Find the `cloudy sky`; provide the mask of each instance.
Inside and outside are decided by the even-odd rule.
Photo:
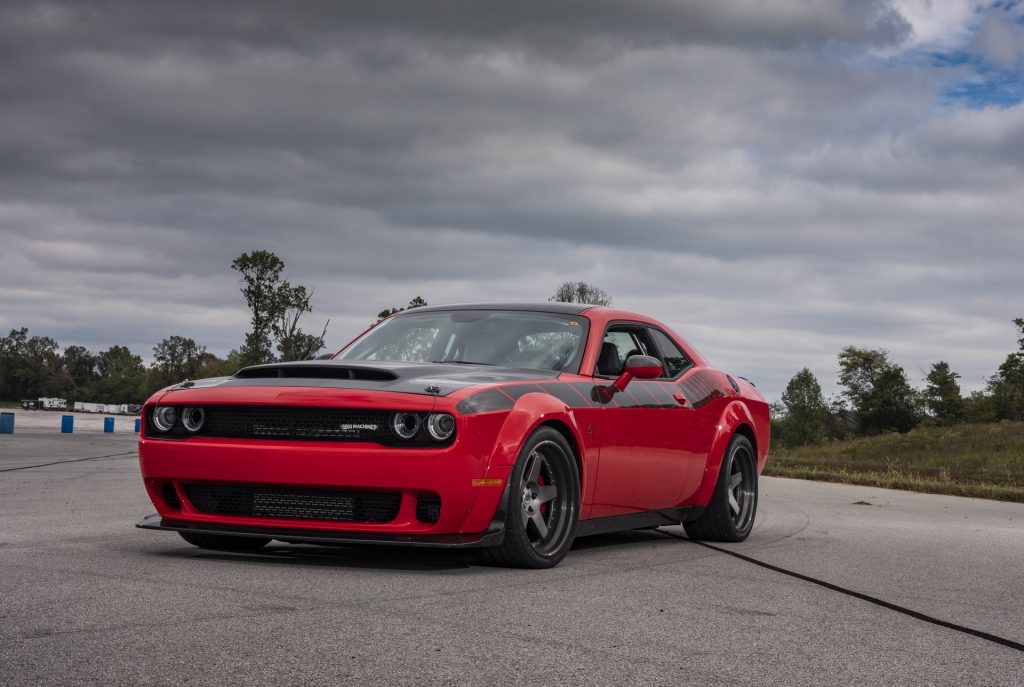
[[[242,252],[262,248],[278,253],[291,280],[317,289],[309,329],[329,318],[328,340],[337,348],[373,320],[377,311],[421,295],[431,303],[546,299],[564,279],[586,279],[613,294],[615,304],[659,316],[696,344],[716,365],[754,379],[774,399],[792,374],[807,364],[833,392],[838,348],[847,344],[888,348],[916,384],[935,360],[946,359],[962,374],[965,389],[978,388],[1016,343],[1010,321],[1024,312],[1024,2],[957,0],[737,0],[729,1],[637,0],[333,2],[5,2],[0,7],[0,329],[18,327],[97,350],[123,343],[147,357],[154,343],[171,334],[190,336],[220,355],[240,344],[248,318],[230,262]]]

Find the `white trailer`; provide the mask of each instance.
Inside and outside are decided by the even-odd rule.
[[[64,398],[50,398],[44,397],[39,399],[40,407],[45,410],[66,410],[67,402]]]
[[[103,409],[99,412],[103,412],[105,414],[120,414],[120,404],[103,404]]]

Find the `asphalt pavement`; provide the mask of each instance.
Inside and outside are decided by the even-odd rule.
[[[1024,685],[1024,505],[763,477],[759,518],[747,543],[710,548],[688,541],[680,527],[580,539],[560,567],[543,572],[480,567],[465,553],[374,547],[319,548],[275,544],[256,555],[203,552],[170,533],[137,530],[132,524],[152,510],[139,479],[133,433],[60,433],[28,426],[0,439],[0,685],[420,685],[451,684],[594,685]]]

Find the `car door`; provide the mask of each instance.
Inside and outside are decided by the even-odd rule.
[[[591,518],[677,507],[687,479],[687,461],[680,438],[690,415],[674,395],[680,389],[667,377],[659,380],[632,380],[624,391],[603,394],[604,401],[601,412],[602,441]],[[623,364],[630,355],[650,355],[666,362],[644,324],[619,321],[606,327],[595,375],[595,384],[607,390],[622,370]]]
[[[632,380],[623,392],[606,394],[602,412],[602,442],[591,517],[603,517],[679,506],[686,490],[695,491],[694,469],[704,470],[704,458],[687,439],[687,428],[694,420],[693,412],[675,397],[680,390],[675,381],[690,364],[677,346],[667,357],[656,342],[661,339],[646,324],[631,322],[613,322],[606,328],[595,376],[595,384],[607,388],[618,375],[626,359],[631,355],[649,355],[662,361],[664,377],[656,380]],[[696,477],[699,486],[699,472]]]

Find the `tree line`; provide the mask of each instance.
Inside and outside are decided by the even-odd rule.
[[[86,402],[139,403],[159,389],[183,380],[229,375],[248,365],[313,358],[324,346],[327,322],[318,334],[308,334],[299,326],[302,316],[312,311],[313,290],[291,283],[283,277],[284,263],[272,252],[259,250],[239,255],[230,266],[239,273],[240,290],[250,312],[250,327],[240,347],[221,359],[191,338],[179,335],[168,336],[153,347],[152,363],[146,367],[141,356],[118,344],[96,354],[75,344],[61,351],[57,341],[47,336],[30,336],[27,328],[14,329],[0,340],[0,398],[12,400],[56,396]],[[1024,419],[1024,317],[1013,320],[1018,336],[1018,350],[1009,354],[982,389],[964,397],[958,383],[960,377],[945,360],[934,363],[925,378],[923,390],[912,387],[903,368],[891,360],[888,351],[847,346],[838,353],[840,393],[826,400],[816,376],[806,367],[789,380],[780,402],[771,403],[773,438],[783,446],[798,446],[832,439],[908,431],[921,424],[942,426]],[[606,291],[580,280],[561,283],[549,300],[608,306],[612,300]],[[428,305],[417,295],[404,307],[385,308],[377,314],[377,322],[401,311]]]
[[[1018,334],[1018,350],[1010,353],[992,376],[988,378],[984,389],[964,396],[958,383],[960,377],[946,361],[934,362],[926,376],[924,389],[911,387],[903,368],[891,360],[887,351],[846,346],[838,355],[840,393],[826,400],[818,380],[808,368],[801,369],[787,384],[780,403],[772,403],[772,428],[774,440],[789,447],[818,443],[825,440],[874,435],[889,432],[906,432],[920,425],[949,426],[966,423],[983,423],[1004,420],[1024,420],[1024,318],[1012,320]]]
[[[144,365],[143,358],[125,346],[117,345],[96,353],[78,345],[67,346],[63,351],[56,340],[47,336],[31,336],[27,327],[12,329],[7,336],[0,338],[0,399],[14,400],[54,397],[86,402],[140,403],[157,390],[184,380],[230,375],[245,366],[281,361],[312,359],[324,348],[328,321],[317,334],[307,334],[300,326],[301,317],[312,310],[313,290],[290,282],[284,275],[284,262],[271,251],[257,250],[239,255],[230,265],[239,275],[240,291],[250,312],[250,326],[240,347],[221,359],[188,336],[170,335],[153,346],[150,366]],[[550,300],[607,305],[612,301],[606,292],[585,282],[568,282],[559,285]],[[385,308],[377,314],[377,322],[401,311],[428,305],[427,301],[417,295],[404,307]]]
[[[284,279],[284,262],[271,251],[258,250],[241,254],[230,266],[239,274],[240,290],[251,314],[250,327],[241,346],[221,359],[188,336],[170,335],[153,346],[153,362],[146,368],[142,358],[125,346],[116,345],[96,354],[79,345],[68,346],[61,352],[58,342],[49,336],[30,336],[27,328],[12,329],[7,336],[0,338],[0,399],[18,400],[45,397],[60,397],[74,401],[116,403],[140,403],[155,391],[183,380],[228,375],[245,366],[278,361],[302,360],[314,357],[324,346],[328,321],[317,335],[304,332],[300,325],[303,315],[312,311],[313,291]]]

